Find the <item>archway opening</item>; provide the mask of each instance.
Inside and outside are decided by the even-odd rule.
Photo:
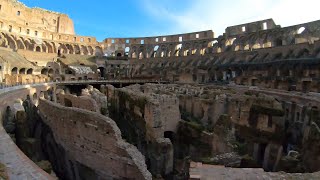
[[[26,73],[26,69],[25,68],[21,68],[19,71],[19,74],[25,74]]]
[[[27,70],[27,74],[32,74],[33,73],[33,69],[31,68]]]
[[[18,69],[19,68],[15,67],[11,70],[11,74],[17,74],[18,73]]]
[[[41,74],[46,75],[48,75],[48,69],[45,68],[41,70]]]
[[[36,48],[36,52],[41,52],[41,49],[38,45]]]
[[[105,68],[104,67],[100,67],[98,68],[100,72],[100,77],[104,77],[105,72]]]

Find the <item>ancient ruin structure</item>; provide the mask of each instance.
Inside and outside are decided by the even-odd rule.
[[[99,43],[95,37],[75,35],[73,22],[67,15],[38,8],[30,8],[15,0],[0,0],[0,150],[0,179],[170,179],[231,179],[235,178],[320,179],[320,173],[320,21],[316,21],[283,28],[270,19],[227,27],[224,33],[216,37],[212,30],[182,34],[150,37],[124,38],[108,38]]]

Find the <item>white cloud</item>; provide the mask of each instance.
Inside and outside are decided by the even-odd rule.
[[[171,5],[175,5],[186,2],[182,1],[162,0],[160,3],[154,0],[142,0],[144,9],[147,13],[155,18],[155,21],[160,20],[170,21],[172,25],[167,32],[174,33],[181,33],[211,29],[216,32],[216,36],[222,34],[226,27],[239,24],[266,19],[273,18],[278,25],[287,26],[312,21],[320,19],[320,14],[317,12],[320,5],[320,0],[303,0],[305,1],[297,0],[243,0],[239,1],[231,0],[220,1],[212,0],[201,0],[185,1],[191,3],[187,5],[187,8],[181,11],[178,7],[176,11]]]

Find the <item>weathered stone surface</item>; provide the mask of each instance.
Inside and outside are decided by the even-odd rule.
[[[315,173],[294,173],[292,174],[280,172],[278,173],[266,172],[262,169],[256,168],[226,168],[223,166],[210,165],[199,163],[192,162],[190,166],[190,178],[199,179],[212,179],[212,176],[213,177],[217,179],[292,179],[296,180],[305,179],[318,179],[320,178],[320,174],[319,172]]]
[[[100,177],[107,178],[124,178],[151,179],[151,175],[148,171],[146,167],[144,158],[136,148],[122,140],[120,131],[114,121],[99,114],[84,110],[75,108],[68,108],[41,99],[39,105],[39,110],[42,116],[43,120],[53,131],[55,141],[68,151],[70,155],[77,161],[86,166],[93,169]],[[54,123],[58,121],[61,123]]]

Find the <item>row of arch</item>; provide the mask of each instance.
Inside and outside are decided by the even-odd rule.
[[[213,45],[215,41],[205,40],[204,41],[188,42],[174,44],[170,44],[148,45],[142,45],[138,46],[134,45],[131,47],[126,47],[125,52],[123,52],[131,58],[136,59],[134,58],[140,59],[147,58],[168,57],[190,56],[191,55],[203,55],[207,53],[207,49]]]
[[[282,46],[287,45],[291,45],[308,42],[313,43],[315,39],[316,32],[312,31],[309,26],[296,26],[298,27],[284,28],[278,28],[269,30],[261,31],[250,33],[241,34],[229,37],[223,36],[216,38],[199,41],[191,41],[171,43],[159,44],[130,45],[130,47],[126,47],[123,53],[124,54],[131,58],[138,59],[164,57],[186,56],[195,55],[202,55],[212,53],[218,53],[230,51],[247,51],[255,49],[268,48]]]
[[[101,47],[99,46],[89,46],[81,44],[62,43],[58,42],[50,41],[44,40],[46,41],[39,41],[34,39],[22,37],[23,36],[17,36],[13,35],[2,32],[0,34],[0,46],[16,50],[22,49],[23,50],[28,50],[36,52],[52,53],[65,54],[70,54],[91,55],[103,55],[103,51]]]
[[[34,69],[32,68],[20,68],[20,69],[17,67],[13,67],[11,70],[11,75],[22,74],[26,74],[30,75],[34,74]],[[48,76],[55,74],[59,74],[59,70],[55,70],[52,68],[44,68],[42,69],[41,69],[40,73],[43,75],[48,75],[46,76],[50,75]]]
[[[241,34],[228,37],[222,36],[218,37],[218,43],[215,44],[213,52],[216,52],[248,50],[274,47],[286,45],[290,45],[307,42],[313,43],[314,39],[313,39],[316,32],[312,31],[309,26],[303,27],[305,26],[297,26],[299,27],[283,28],[273,29],[265,31],[261,31],[245,34]],[[298,37],[300,41],[296,41]]]
[[[31,68],[27,68],[29,69],[25,68],[22,68],[18,69],[17,67],[13,67],[11,70],[11,73],[12,75],[17,74],[33,74],[33,69]]]

